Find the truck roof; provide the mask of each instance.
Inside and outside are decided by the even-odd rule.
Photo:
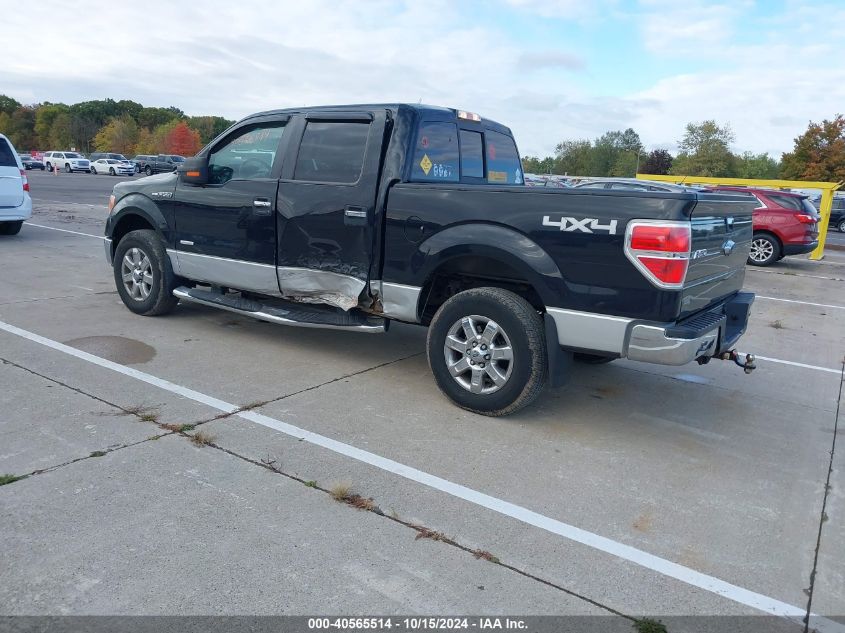
[[[299,114],[313,112],[332,112],[369,111],[375,109],[391,110],[396,112],[403,108],[414,111],[420,120],[435,121],[458,121],[458,109],[424,104],[398,103],[377,103],[375,104],[345,104],[299,107],[263,111],[247,116],[244,120],[256,117],[269,116],[280,114]],[[504,133],[512,136],[510,128],[490,119],[481,116],[481,125],[485,128]]]

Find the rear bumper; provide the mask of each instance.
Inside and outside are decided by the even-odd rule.
[[[32,215],[32,201],[30,195],[24,191],[24,197],[23,202],[20,206],[12,207],[0,207],[0,222],[15,221],[24,221],[30,219]]]
[[[754,300],[754,294],[742,292],[702,313],[688,319],[674,323],[657,323],[551,308],[546,311],[555,323],[559,342],[562,347],[573,350],[628,358],[632,360],[667,365],[683,365],[699,358],[716,356],[731,349],[746,330],[751,306]]]
[[[784,244],[783,249],[783,254],[788,256],[809,253],[816,249],[818,245],[818,240],[814,240],[813,242],[801,244]]]

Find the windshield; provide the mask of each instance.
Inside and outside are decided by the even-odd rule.
[[[66,152],[65,155],[66,158],[75,158],[80,159],[78,158],[83,158],[80,154],[72,152]]]
[[[180,156],[172,155],[170,157],[173,162],[184,162],[185,159],[184,158]]]

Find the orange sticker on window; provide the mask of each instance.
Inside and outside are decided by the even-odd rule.
[[[488,181],[493,182],[507,182],[507,173],[498,171],[488,171]]]

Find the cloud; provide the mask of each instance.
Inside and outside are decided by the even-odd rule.
[[[539,51],[519,54],[517,65],[526,70],[536,70],[548,68],[562,68],[568,70],[582,70],[586,65],[585,60],[581,57],[570,53],[555,51]]]

